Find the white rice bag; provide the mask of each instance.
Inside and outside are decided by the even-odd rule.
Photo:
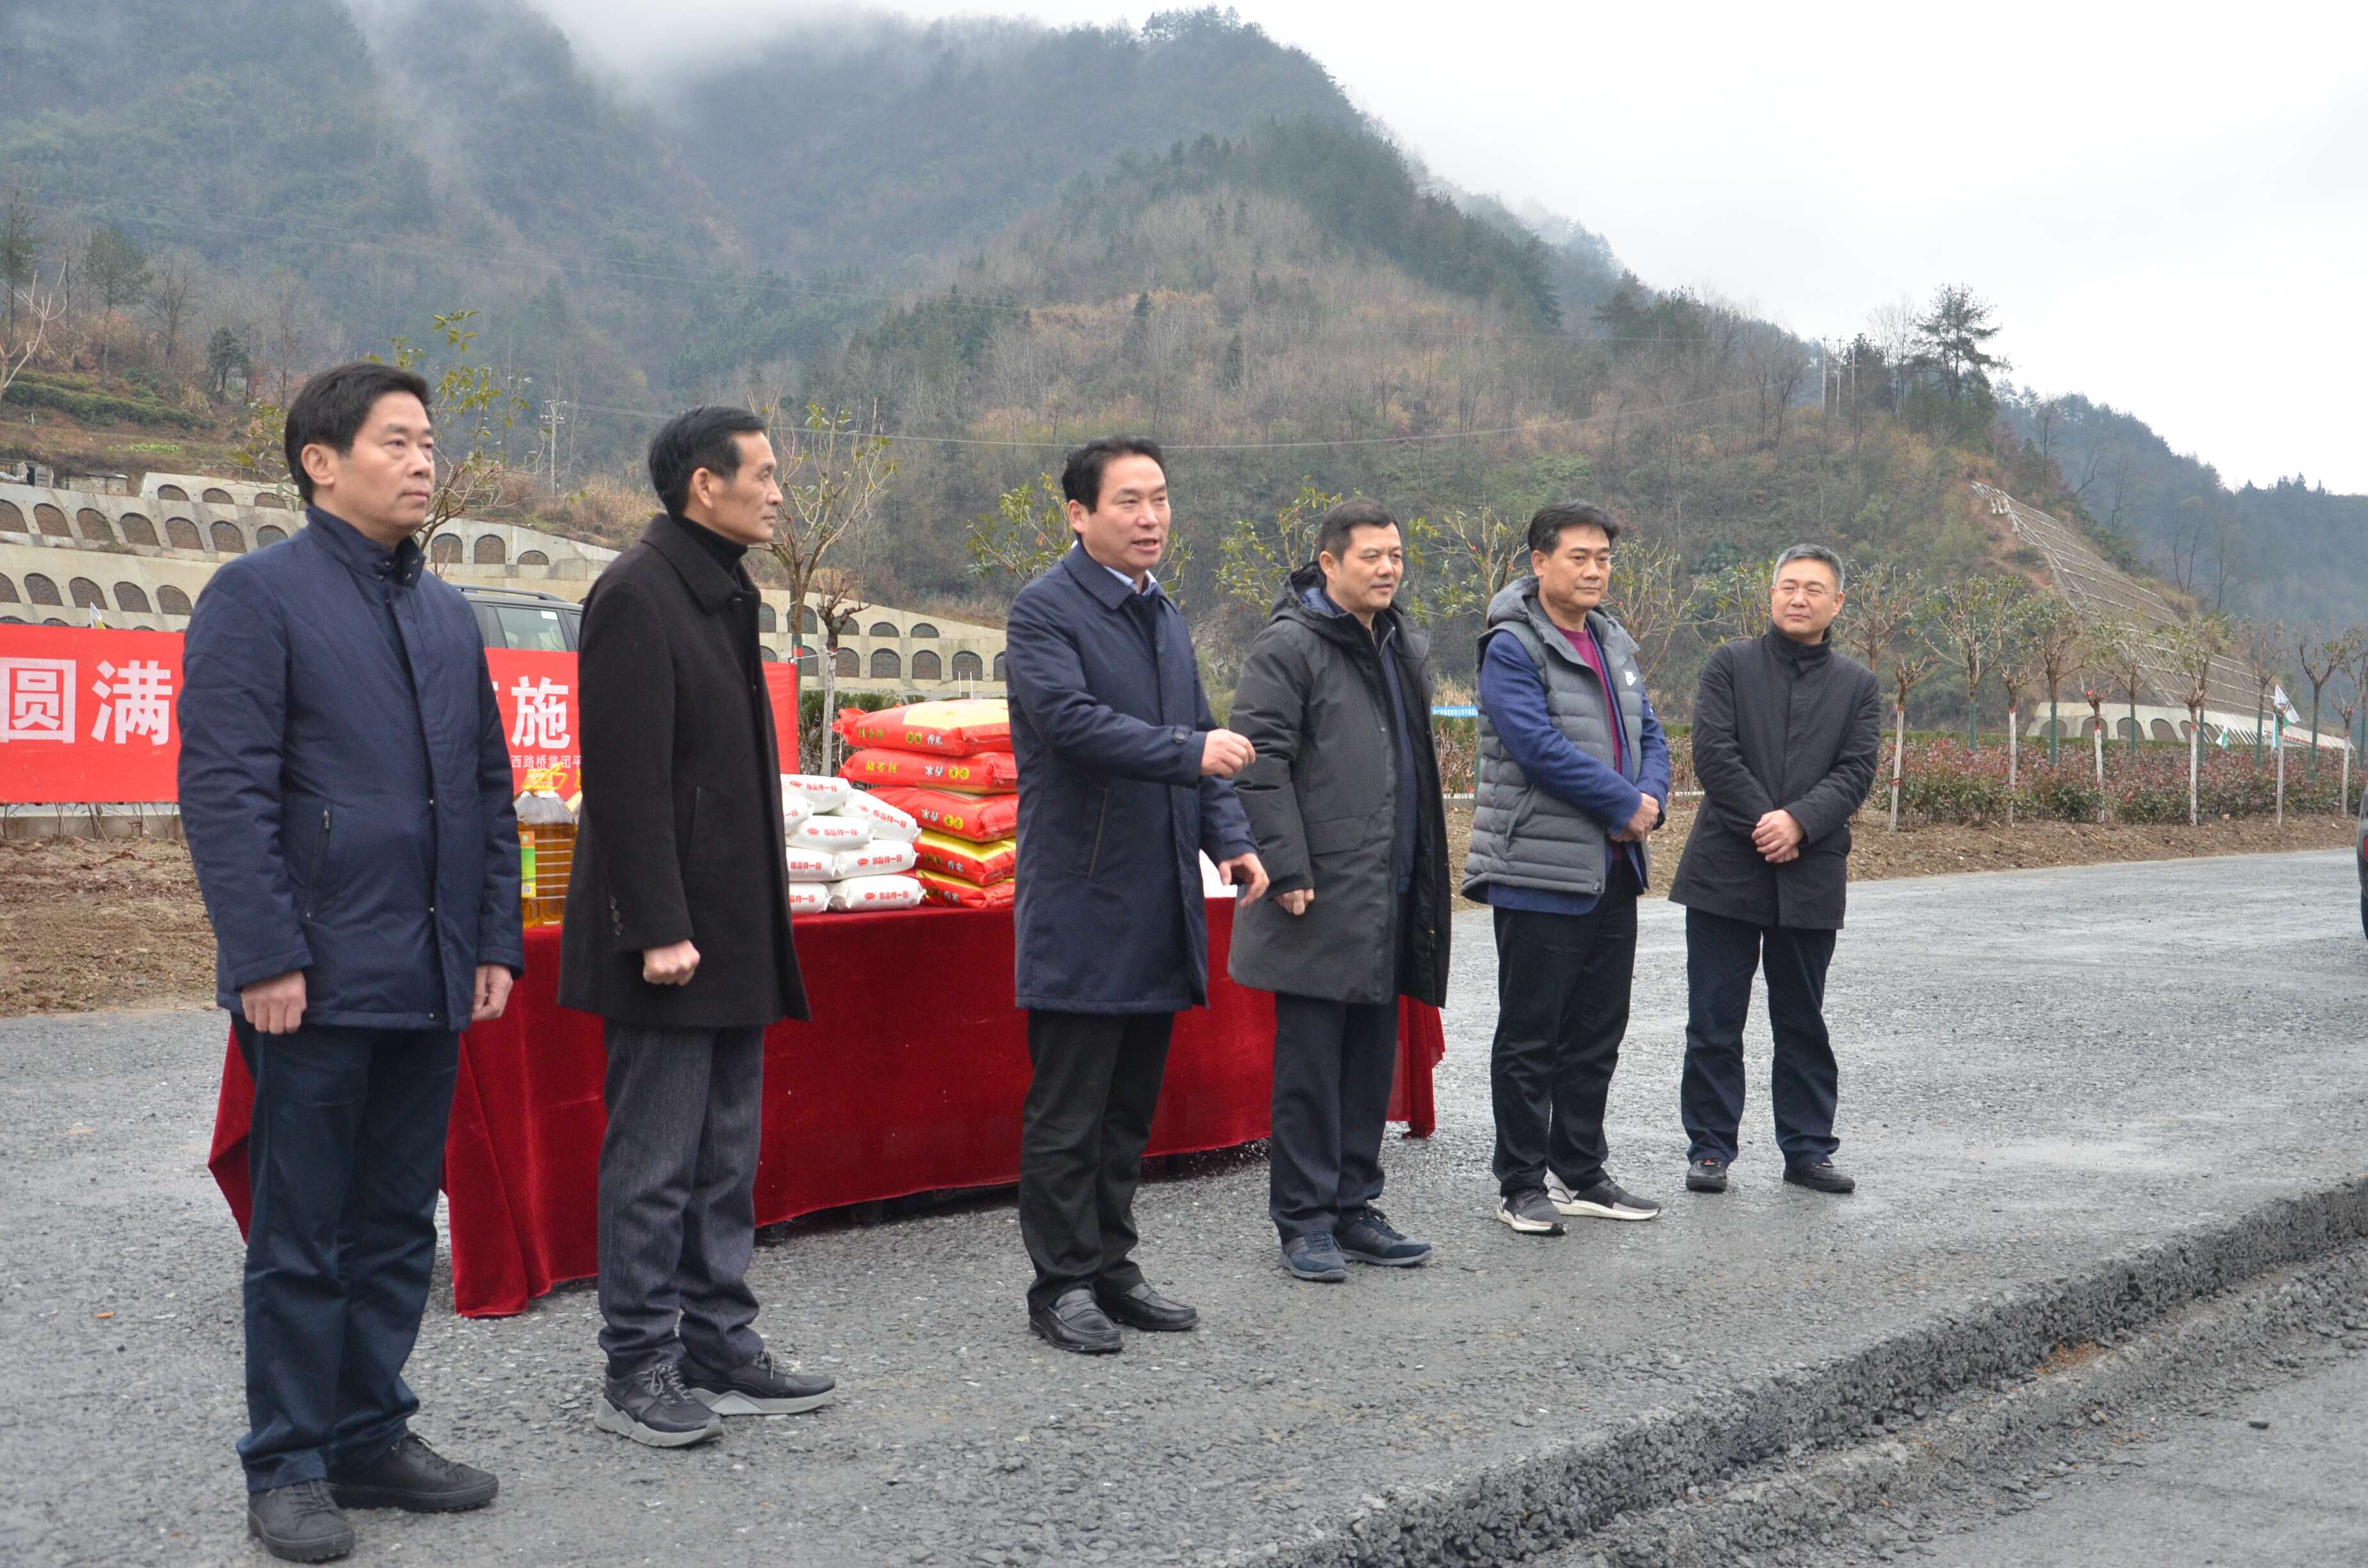
[[[812,848],[792,843],[786,851],[786,873],[791,883],[825,883],[839,879],[836,869],[837,854],[830,850]]]
[[[824,882],[792,881],[788,887],[790,911],[793,915],[825,912],[829,907],[829,885]]]
[[[922,901],[922,886],[914,877],[899,875],[860,876],[829,884],[829,905],[833,910],[854,911],[876,911],[916,907]]]
[[[792,827],[814,814],[815,809],[810,801],[785,789],[782,795],[782,811],[785,826]]]
[[[871,825],[868,821],[826,813],[817,813],[788,829],[787,841],[789,845],[834,852],[860,847],[871,840]]]
[[[793,793],[805,800],[816,813],[833,812],[848,800],[854,788],[848,780],[834,777],[783,774],[780,778],[780,785],[785,800]]]
[[[838,809],[839,814],[867,820],[872,824],[874,841],[886,840],[910,844],[916,839],[921,830],[920,824],[912,815],[864,790],[857,789]]]
[[[916,846],[911,843],[875,839],[859,848],[839,851],[829,858],[834,863],[830,880],[836,881],[864,876],[890,875],[912,870],[916,863]]]

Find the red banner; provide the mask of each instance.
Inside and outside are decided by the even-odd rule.
[[[176,800],[177,704],[182,671],[182,635],[144,631],[0,626],[0,803],[95,803],[169,801]],[[530,773],[547,770],[563,799],[581,789],[575,656],[572,653],[489,650],[486,655],[518,790]],[[793,665],[767,665],[768,687],[788,771],[795,771],[797,679]]]

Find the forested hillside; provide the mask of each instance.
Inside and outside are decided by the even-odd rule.
[[[1318,62],[1213,11],[1159,15],[1139,31],[1008,23],[816,25],[627,86],[596,78],[525,0],[372,0],[357,14],[334,0],[19,0],[0,17],[0,282],[57,301],[59,325],[7,404],[214,431],[268,463],[270,411],[312,368],[405,336],[490,393],[449,437],[488,452],[515,481],[482,502],[613,537],[633,507],[637,453],[655,417],[700,398],[825,404],[894,436],[897,470],[860,564],[865,593],[993,612],[1013,584],[978,552],[979,523],[1087,434],[1131,426],[1170,443],[1183,545],[1173,576],[1222,671],[1260,615],[1255,557],[1301,495],[1364,491],[1424,522],[1445,666],[1469,667],[1475,561],[1504,556],[1508,529],[1547,496],[1581,493],[1612,504],[1671,582],[1705,583],[1661,682],[1679,685],[1717,621],[1720,582],[1802,537],[1944,580],[1990,566],[2025,572],[1961,482],[1982,477],[2085,525],[2109,555],[2157,567],[2209,607],[2349,619],[2360,550],[2328,568],[2329,542],[2368,503],[2292,487],[2232,495],[2130,416],[2071,396],[2043,403],[1992,392],[1991,320],[1969,290],[1942,290],[1926,319],[1869,331],[1839,358],[1736,307],[1629,277],[1600,236],[1520,200],[1448,189],[1352,108]],[[40,455],[0,416],[0,456]]]

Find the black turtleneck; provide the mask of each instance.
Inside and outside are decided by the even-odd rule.
[[[687,532],[726,573],[736,580],[747,548],[733,541],[707,527],[677,514],[668,513],[669,518]]]
[[[1830,657],[1832,650],[1831,630],[1816,643],[1805,644],[1790,638],[1779,628],[1771,627],[1767,636],[1774,651],[1793,665],[1803,668],[1823,662]]]

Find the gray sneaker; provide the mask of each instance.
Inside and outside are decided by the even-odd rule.
[[[1429,1243],[1407,1238],[1392,1226],[1379,1209],[1367,1206],[1345,1217],[1335,1234],[1340,1251],[1349,1259],[1372,1266],[1398,1267],[1420,1267],[1430,1259],[1434,1252]]]
[[[1346,1260],[1333,1234],[1327,1232],[1293,1238],[1282,1244],[1281,1252],[1282,1266],[1297,1279],[1314,1282],[1335,1283],[1345,1281],[1347,1276]]]
[[[1530,1187],[1501,1198],[1497,1218],[1518,1233],[1554,1236],[1565,1235],[1565,1229],[1555,1207],[1543,1187]]]
[[[788,1372],[777,1367],[768,1352],[761,1352],[754,1360],[728,1371],[718,1371],[687,1357],[680,1369],[686,1389],[691,1397],[720,1416],[801,1414],[813,1410],[828,1402],[836,1382],[828,1377]]]
[[[1549,1175],[1547,1190],[1550,1200],[1556,1210],[1565,1216],[1600,1218],[1630,1221],[1646,1221],[1659,1217],[1661,1205],[1624,1190],[1607,1176],[1600,1176],[1592,1184],[1581,1189],[1572,1189],[1556,1176]]]
[[[650,1447],[669,1448],[689,1446],[718,1437],[723,1429],[723,1418],[690,1394],[675,1362],[659,1359],[626,1377],[607,1379],[594,1413],[597,1426]]]

